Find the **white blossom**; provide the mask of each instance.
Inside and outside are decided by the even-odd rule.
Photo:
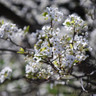
[[[19,28],[15,25],[17,24],[9,23],[5,23],[1,25],[0,28],[0,38],[9,39],[7,38],[13,39],[18,37],[19,38],[25,37],[23,36],[26,34],[25,29],[26,31],[26,27],[24,27],[24,29]]]
[[[47,18],[52,20],[55,25],[56,22],[60,22],[63,18],[63,13],[59,11],[58,12],[58,8],[47,7],[45,13],[43,14],[45,17],[46,20]]]
[[[3,83],[5,79],[9,78],[12,72],[12,69],[8,67],[5,67],[5,68],[1,70],[0,75],[0,83]]]
[[[87,25],[80,17],[75,14],[73,14],[69,15],[69,16],[65,21],[63,24],[67,30],[72,30],[76,32],[81,32],[81,30],[87,31],[86,30],[88,29]]]
[[[29,78],[35,79],[39,78],[47,79],[53,75],[55,75],[52,77],[56,78],[54,77],[58,75],[59,75],[57,79],[62,77],[65,76],[66,72],[69,72],[67,71],[71,69],[70,68],[84,60],[89,56],[87,54],[86,56],[86,51],[90,51],[89,43],[87,39],[88,35],[85,29],[87,28],[87,26],[85,22],[78,16],[74,14],[71,15],[67,18],[69,19],[66,19],[64,23],[63,22],[65,28],[70,29],[69,34],[62,34],[61,38],[60,36],[61,32],[60,28],[56,27],[57,26],[52,26],[54,22],[51,22],[52,25],[48,26],[44,26],[43,25],[42,30],[38,30],[38,34],[37,39],[38,40],[34,46],[34,52],[32,56],[33,57],[28,56],[27,55],[26,60],[28,64],[26,66],[26,76]],[[60,12],[56,11],[59,9],[50,8],[47,8],[47,10],[45,16],[46,17],[50,18],[54,21],[60,17],[58,17],[60,13]],[[56,14],[58,14],[57,17],[56,16],[55,18]],[[81,31],[84,30],[84,32]],[[66,70],[64,69],[67,68]],[[58,20],[57,21],[58,23]]]
[[[26,71],[26,76],[31,79],[32,78],[32,79],[40,78],[40,79],[46,79],[46,78],[48,79],[50,76],[53,75],[52,67],[50,65],[47,65],[41,62],[36,62],[37,61],[31,58],[28,58],[28,57],[26,58],[26,62],[28,62],[28,64],[26,65],[26,70],[25,71]],[[28,59],[27,58],[28,58]]]

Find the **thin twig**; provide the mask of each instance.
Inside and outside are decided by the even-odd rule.
[[[12,49],[8,49],[0,48],[0,51],[7,51],[15,53],[19,52],[17,51]]]
[[[9,38],[10,42],[16,46],[23,48],[25,51],[26,48],[22,46],[17,44],[10,39],[12,38]]]

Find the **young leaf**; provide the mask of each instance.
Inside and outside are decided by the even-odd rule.
[[[66,22],[66,25],[69,26],[71,25],[70,22]]]
[[[46,17],[45,20],[48,20],[48,17]]]
[[[2,24],[4,24],[4,20],[2,20]]]
[[[24,34],[28,32],[29,31],[29,27],[31,26],[26,26],[28,27],[24,30]]]
[[[41,52],[47,49],[46,48],[46,47],[40,49]]]
[[[48,13],[46,12],[45,11],[42,15],[45,17]]]
[[[16,53],[24,54],[24,49],[23,48],[19,48],[21,49]]]
[[[73,45],[71,44],[70,43],[70,48],[73,49]]]
[[[69,37],[68,36],[67,41],[70,41],[71,39],[71,37]]]

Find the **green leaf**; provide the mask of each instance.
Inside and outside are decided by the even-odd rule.
[[[76,23],[74,22],[76,21],[71,21],[72,24]]]
[[[45,35],[45,38],[48,39],[48,37],[49,36]]]
[[[25,53],[23,48],[19,48],[21,49],[16,53],[24,54]]]
[[[72,21],[74,21],[74,17],[71,17]]]
[[[5,72],[4,77],[7,77],[9,75],[6,73]]]
[[[21,49],[19,50],[24,52],[24,49],[23,48],[19,48]]]
[[[45,20],[48,20],[48,17],[46,17]]]
[[[71,37],[69,37],[68,36],[67,41],[70,41],[71,39]]]
[[[66,22],[66,25],[69,26],[71,25],[70,22]]]
[[[45,17],[48,13],[46,12],[45,11],[42,15]]]
[[[4,24],[4,20],[2,20],[2,24]]]
[[[70,48],[73,49],[73,45],[71,44],[70,43]]]
[[[58,65],[58,62],[56,60],[52,62],[55,63],[53,64]]]
[[[78,63],[79,61],[78,60],[74,60],[74,63]]]
[[[89,51],[88,47],[87,49],[86,47],[85,51]]]
[[[29,30],[30,26],[26,26],[28,27],[24,30],[24,34],[28,32],[29,32]]]
[[[35,44],[34,46],[38,51],[40,48],[40,46]]]
[[[40,52],[41,52],[47,49],[46,48],[46,47],[42,48],[41,47]]]

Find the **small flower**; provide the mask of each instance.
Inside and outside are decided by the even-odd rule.
[[[5,38],[3,39],[9,38],[14,39],[16,37],[21,37],[19,38],[24,37],[25,34],[23,33],[25,33],[24,30],[20,29],[15,25],[17,24],[9,23],[5,23],[1,25],[0,28],[0,38]]]
[[[3,83],[5,79],[8,79],[9,78],[11,73],[12,73],[12,69],[8,68],[10,67],[5,67],[5,68],[1,70],[0,75],[0,82]]]
[[[73,14],[69,15],[69,16],[65,21],[63,24],[67,30],[72,30],[76,32],[81,32],[81,30],[82,30],[86,31],[88,28],[87,24],[78,16],[76,14]]]
[[[45,18],[45,19],[49,18],[48,19],[50,18],[54,23],[56,22],[60,22],[61,21],[63,17],[63,13],[59,11],[58,12],[58,8],[47,7],[45,13],[44,11],[43,15]]]

